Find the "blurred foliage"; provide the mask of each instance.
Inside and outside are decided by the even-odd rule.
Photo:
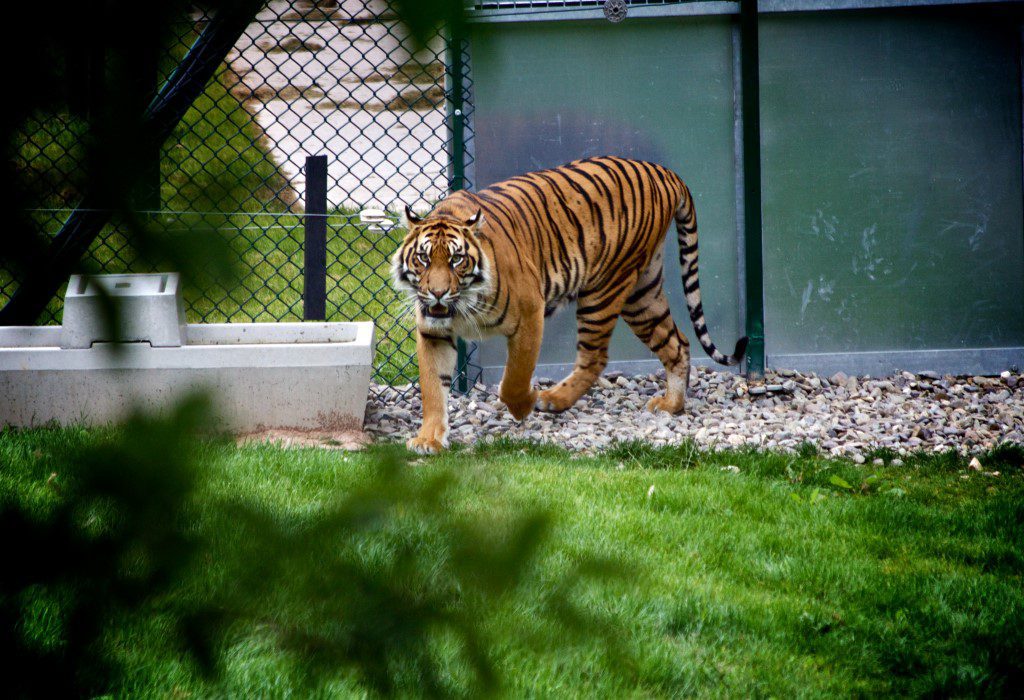
[[[40,271],[50,270],[57,251],[50,247],[52,231],[43,230],[49,219],[25,211],[32,207],[74,206],[84,197],[114,212],[114,219],[132,247],[142,249],[146,266],[171,261],[187,280],[229,275],[231,252],[216,226],[199,220],[189,223],[198,241],[167,240],[149,218],[131,214],[151,200],[154,194],[143,190],[159,171],[161,150],[150,143],[151,135],[143,115],[153,96],[152,73],[163,54],[180,55],[188,40],[181,27],[192,27],[198,12],[211,16],[256,5],[245,0],[209,0],[199,3],[182,0],[154,3],[108,0],[99,4],[57,0],[47,5],[45,31],[14,31],[8,40],[11,55],[19,57],[18,69],[8,75],[9,94],[13,95],[0,116],[0,138],[6,153],[0,173],[0,204],[11,218],[0,254],[0,267],[19,281],[38,278]],[[222,145],[238,155],[222,173],[206,173],[183,193],[209,211],[233,211],[253,196],[274,199],[285,184],[271,172],[273,165],[258,148],[250,153],[257,138],[225,142],[216,126],[198,119],[202,140],[184,142],[169,150],[169,161],[189,170],[194,155]],[[443,21],[458,32],[464,8],[458,0],[395,0],[395,9],[420,40]],[[228,120],[246,119],[218,75],[211,82],[217,89],[200,100],[223,99],[232,106],[218,106]],[[245,190],[245,182],[272,180],[271,189]],[[102,70],[96,72],[94,63],[102,60]]]
[[[461,33],[464,23],[464,16],[466,4],[463,0],[391,0],[392,4],[412,34],[421,45],[426,43],[426,39],[437,26],[443,23],[455,34]]]
[[[11,50],[22,61],[9,77],[15,98],[0,116],[0,135],[6,153],[0,173],[0,203],[12,219],[0,255],[0,267],[17,281],[19,289],[28,289],[16,310],[2,316],[5,322],[30,323],[71,271],[92,272],[87,263],[78,260],[100,228],[111,219],[139,258],[140,268],[171,264],[189,281],[211,276],[227,280],[232,276],[230,249],[217,227],[199,218],[189,226],[192,236],[167,235],[149,216],[137,214],[153,201],[152,183],[159,174],[161,148],[154,139],[162,130],[147,111],[155,97],[153,76],[162,51],[179,43],[182,23],[191,26],[196,4],[180,0],[143,4],[114,0],[98,4],[59,1],[47,7],[46,31],[13,33]],[[27,208],[49,206],[85,205],[81,228],[68,238],[56,239],[45,228],[48,217],[28,212]],[[256,5],[242,0],[210,0],[201,9],[215,15]],[[68,201],[53,202],[53,181],[70,182],[68,191],[56,193]],[[209,181],[205,187],[214,194],[231,192]],[[77,154],[73,161],[57,157],[56,152]],[[43,138],[37,144],[31,135]]]
[[[538,619],[563,630],[562,644],[580,639],[604,639],[614,668],[630,669],[612,625],[574,602],[580,589],[616,573],[612,565],[582,556],[536,600],[529,584],[550,531],[549,515],[542,511],[456,515],[449,502],[456,477],[445,470],[422,477],[411,472],[403,451],[384,452],[373,476],[356,488],[338,492],[332,502],[299,515],[268,512],[242,498],[210,499],[202,462],[216,446],[214,438],[195,439],[210,414],[204,401],[192,398],[167,419],[134,418],[123,428],[58,457],[59,468],[46,482],[53,495],[43,504],[10,487],[0,495],[0,527],[4,533],[3,569],[0,575],[0,653],[9,664],[5,680],[8,693],[17,697],[76,697],[117,692],[125,676],[115,640],[159,624],[162,644],[186,656],[214,688],[231,642],[257,635],[300,661],[310,690],[347,675],[375,693],[436,696],[492,694],[502,688],[492,649],[527,631],[494,629],[497,611],[512,604],[536,608]]]
[[[191,563],[199,545],[182,525],[196,480],[192,431],[208,417],[204,402],[196,399],[183,403],[172,418],[165,421],[130,420],[121,439],[65,456],[66,469],[52,475],[46,484],[59,495],[56,502],[41,511],[21,502],[17,493],[0,493],[0,532],[4,532],[0,600],[0,653],[8,665],[4,691],[15,697],[80,697],[109,691],[120,671],[103,642],[112,625],[129,624],[140,615],[152,614],[159,599],[173,589]],[[171,611],[178,636],[186,637],[199,609]],[[51,613],[55,609],[61,611],[56,619],[39,615],[41,609]]]
[[[522,597],[550,528],[549,517],[541,511],[461,519],[445,506],[453,476],[412,479],[402,453],[385,455],[374,478],[358,489],[338,494],[332,505],[296,517],[269,513],[240,498],[211,502],[202,498],[209,475],[201,466],[211,438],[198,439],[199,431],[211,423],[208,405],[198,397],[182,403],[169,419],[135,418],[121,429],[62,454],[46,484],[50,494],[42,504],[7,484],[0,494],[0,532],[4,532],[0,588],[0,653],[6,662],[5,695],[17,697],[79,697],[118,692],[127,674],[116,646],[129,630],[159,627],[162,641],[215,683],[232,639],[259,634],[300,659],[313,686],[341,673],[354,674],[364,688],[384,694],[477,695],[500,691],[501,680],[492,658],[493,609]],[[12,34],[13,54],[24,59],[9,76],[16,97],[0,114],[6,159],[0,175],[0,203],[12,216],[0,262],[23,280],[48,269],[53,260],[49,234],[23,210],[46,201],[41,192],[52,179],[38,163],[25,167],[25,124],[45,122],[59,141],[82,149],[81,170],[70,179],[112,211],[126,242],[144,262],[168,264],[190,281],[226,285],[232,257],[214,227],[198,222],[171,236],[135,209],[160,149],[148,148],[142,117],[152,86],[137,78],[141,59],[172,40],[171,27],[194,9],[191,2],[138,3],[110,0],[99,5],[58,0],[46,7],[46,32]],[[618,666],[626,669],[615,630],[575,604],[576,592],[614,569],[581,556],[533,607],[565,632],[562,640],[603,638]],[[53,120],[46,116],[68,112],[82,50],[104,54],[103,101],[88,110],[88,129],[81,119]],[[414,32],[422,33],[441,19],[456,20],[462,4],[399,2]],[[230,0],[205,3],[211,13],[236,5]],[[205,195],[229,191],[209,183]]]
[[[326,510],[286,522],[238,503],[228,504],[218,516],[224,528],[233,528],[231,554],[217,563],[230,586],[215,593],[216,606],[230,617],[261,625],[282,649],[300,656],[312,675],[332,676],[342,669],[354,669],[368,686],[384,693],[415,690],[427,695],[448,695],[460,691],[472,694],[496,690],[497,678],[480,628],[496,598],[514,591],[547,533],[547,517],[537,512],[502,522],[465,524],[454,521],[444,502],[452,478],[448,473],[423,481],[410,479],[402,453],[396,451],[384,459],[374,480],[353,491],[342,494]],[[452,659],[467,672],[465,688],[451,687],[441,671]],[[446,651],[441,640],[455,640]]]

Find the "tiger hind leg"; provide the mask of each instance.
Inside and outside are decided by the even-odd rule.
[[[572,373],[556,385],[541,392],[538,397],[537,408],[542,411],[561,412],[571,407],[594,383],[608,364],[608,348],[611,336],[628,293],[635,283],[635,273],[615,287],[597,292],[581,293],[578,298],[577,314],[577,358]]]
[[[660,410],[675,414],[684,410],[690,370],[690,355],[689,342],[673,321],[663,288],[661,256],[659,254],[647,268],[624,305],[621,315],[640,340],[657,355],[666,370],[667,380],[666,392],[651,399],[647,405],[647,410],[654,412]]]

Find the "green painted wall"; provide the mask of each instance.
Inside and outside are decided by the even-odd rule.
[[[728,18],[629,20],[616,26],[606,22],[538,22],[473,26],[471,48],[474,93],[475,159],[474,185],[477,189],[510,176],[592,155],[611,154],[656,161],[676,170],[695,194],[700,231],[701,283],[711,337],[729,351],[740,333],[738,310],[733,126],[734,120],[731,24]],[[575,358],[575,319],[571,308],[549,320],[540,363],[571,363]],[[667,250],[669,291],[673,312],[684,331],[693,338],[682,293],[674,230]],[[611,360],[655,359],[622,323],[613,336]],[[504,345],[489,343],[483,349],[483,365],[504,364]]]
[[[769,355],[986,348],[1024,346],[1024,195],[1022,184],[1021,10],[976,7],[902,10],[780,13],[760,17],[761,153],[766,350]],[[678,171],[696,193],[701,240],[701,281],[713,340],[727,350],[740,334],[737,268],[737,218],[734,116],[733,17],[710,17],[592,22],[562,21],[475,25],[471,48],[475,109],[475,186],[481,187],[510,175],[590,155],[613,153],[659,161]],[[571,311],[550,323],[540,362],[567,363],[574,359],[575,325]],[[612,360],[651,359],[651,354],[622,326],[613,340]],[[670,298],[681,326],[692,337],[680,288],[674,240],[669,245]],[[483,366],[504,364],[503,346],[490,342],[482,351]]]
[[[1024,240],[1022,224],[1020,25],[985,17],[982,10],[955,13],[936,11],[779,15],[761,19],[761,93],[766,339],[768,354],[1024,346]]]

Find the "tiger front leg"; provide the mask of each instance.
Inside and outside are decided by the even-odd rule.
[[[421,454],[436,454],[448,446],[449,425],[447,401],[455,368],[457,354],[454,339],[448,335],[417,331],[417,354],[419,367],[423,421],[418,435],[407,441],[407,448]]]
[[[532,386],[532,379],[539,353],[542,338],[544,321],[542,305],[532,309],[523,317],[514,334],[508,337],[508,356],[500,388],[500,397],[516,420],[523,420],[532,412],[537,398],[537,393]]]

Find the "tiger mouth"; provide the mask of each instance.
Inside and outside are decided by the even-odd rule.
[[[433,318],[451,318],[455,315],[454,307],[447,307],[437,304],[429,307],[425,305],[423,308],[424,314]]]

